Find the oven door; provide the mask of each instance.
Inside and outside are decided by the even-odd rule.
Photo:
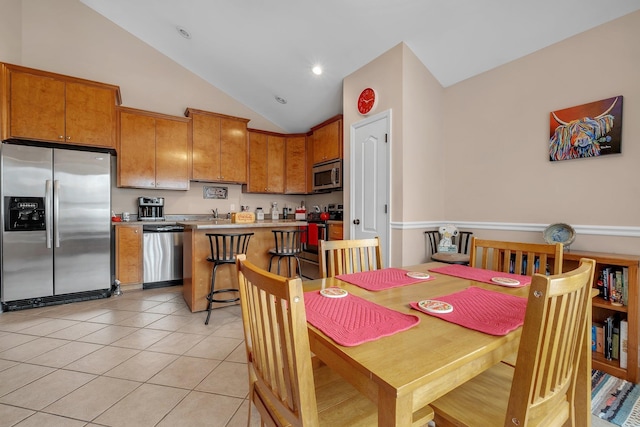
[[[310,279],[315,279],[320,278],[319,269],[319,259],[318,254],[319,246],[318,241],[326,239],[327,233],[327,225],[323,222],[308,222],[307,231],[303,236],[303,250],[300,257],[302,277]]]

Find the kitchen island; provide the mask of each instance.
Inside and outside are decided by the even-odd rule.
[[[192,312],[207,310],[208,302],[206,298],[210,290],[212,264],[206,260],[210,255],[209,239],[205,234],[210,233],[254,233],[248,246],[247,259],[261,268],[268,269],[270,257],[268,250],[274,247],[274,240],[273,229],[296,229],[307,225],[306,221],[287,220],[273,221],[268,220],[245,224],[233,223],[229,220],[220,219],[208,221],[177,221],[176,224],[184,226],[183,266],[183,295],[186,302]],[[216,289],[238,288],[235,265],[219,266],[216,277]],[[214,303],[214,308],[237,303]],[[226,294],[218,294],[217,298],[227,298]],[[228,298],[236,297],[235,292],[233,296],[229,293]],[[286,268],[282,274],[287,274]]]

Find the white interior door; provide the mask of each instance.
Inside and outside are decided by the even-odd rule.
[[[390,246],[389,237],[390,209],[390,128],[391,112],[388,110],[354,124],[351,129],[351,211],[350,225],[352,238],[359,239],[379,237],[382,251],[384,265],[389,266],[389,250]]]

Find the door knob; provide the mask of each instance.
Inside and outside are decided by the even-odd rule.
[[[355,219],[354,221],[353,219],[353,223],[356,225],[359,225],[360,224],[360,220],[359,219]]]

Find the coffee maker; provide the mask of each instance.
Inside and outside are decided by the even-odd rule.
[[[160,197],[138,197],[138,221],[160,221],[164,220],[164,198]]]

